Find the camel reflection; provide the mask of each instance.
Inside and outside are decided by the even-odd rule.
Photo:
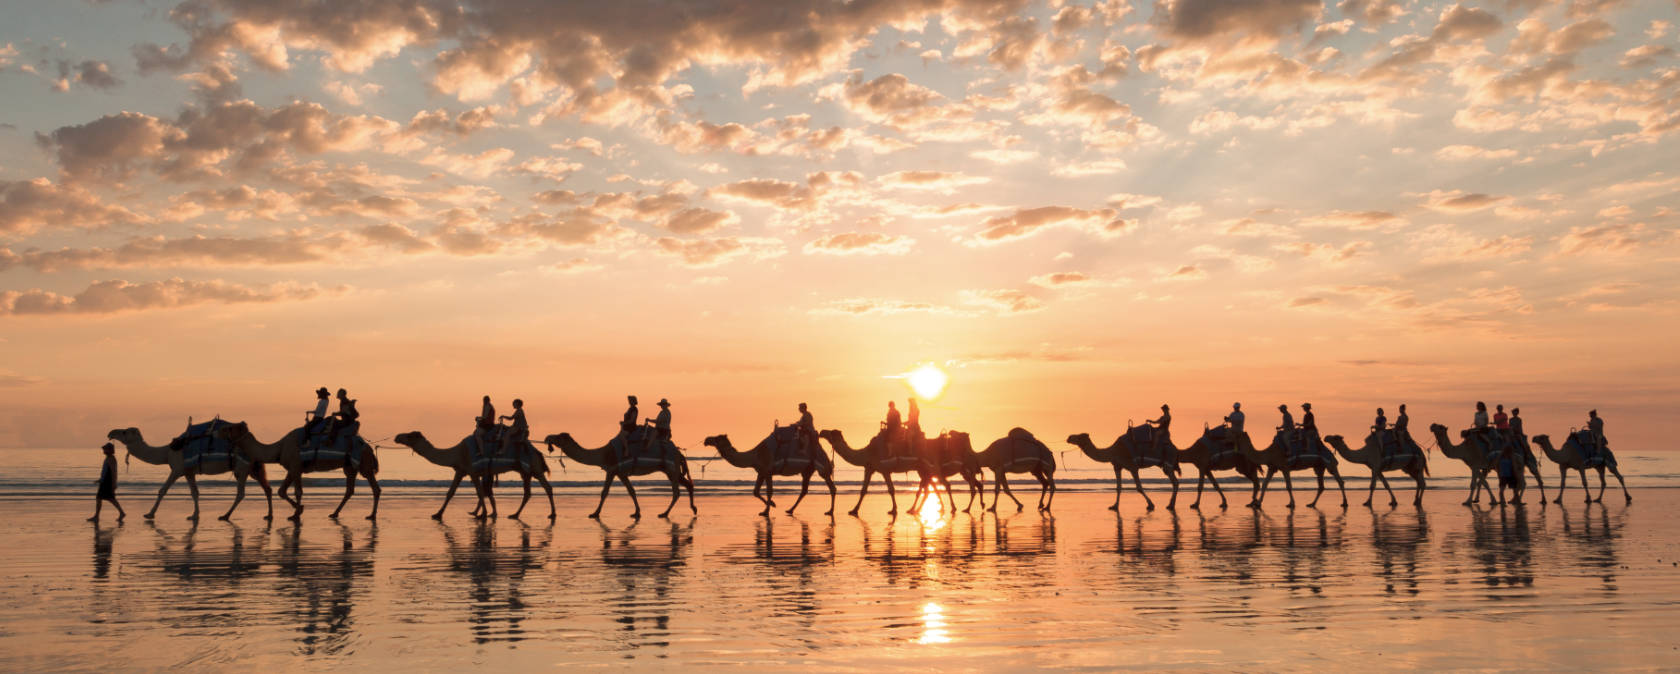
[[[1314,595],[1322,595],[1328,566],[1327,551],[1342,546],[1345,515],[1339,515],[1332,522],[1321,509],[1309,509],[1305,511],[1287,512],[1281,528],[1268,516],[1262,513],[1262,521],[1266,526],[1269,543],[1282,554],[1282,580],[1284,586],[1293,592],[1304,590]],[[1304,524],[1299,520],[1307,520]]]
[[[602,542],[601,552],[603,565],[614,574],[618,590],[610,611],[625,633],[619,641],[625,649],[655,648],[661,658],[670,644],[673,591],[694,541],[694,519],[680,526],[675,520],[664,523],[669,528],[661,531],[657,528],[639,533],[640,521],[619,529],[612,528],[597,520]],[[644,539],[642,533],[652,534]]]
[[[1616,570],[1622,567],[1616,546],[1621,537],[1626,517],[1626,507],[1621,507],[1613,515],[1603,503],[1596,503],[1584,505],[1579,515],[1572,514],[1567,506],[1559,509],[1564,536],[1575,545],[1564,554],[1573,553],[1575,562],[1601,579],[1603,591],[1607,596],[1619,591]]]
[[[1491,590],[1502,588],[1520,588],[1531,590],[1535,579],[1533,565],[1529,513],[1526,509],[1499,508],[1477,509],[1472,510],[1469,531],[1452,536],[1461,545],[1467,537],[1475,572],[1482,584]],[[1512,596],[1508,590],[1487,595],[1489,599],[1505,599]]]
[[[527,572],[543,567],[548,529],[535,529],[521,522],[513,534],[518,543],[503,548],[498,545],[498,537],[507,533],[493,521],[474,521],[463,533],[450,524],[438,524],[444,538],[450,571],[465,576],[468,582],[469,610],[468,623],[475,643],[516,642],[529,638],[524,626],[530,609],[524,590]]]
[[[300,655],[335,654],[346,652],[355,639],[353,616],[357,581],[371,581],[378,536],[378,524],[371,525],[364,541],[359,544],[353,531],[344,525],[334,523],[336,542],[319,547],[305,544],[302,527],[292,527],[281,532],[281,542],[274,559],[278,580],[274,591],[295,600],[283,605],[285,614],[297,624]],[[243,556],[236,543],[236,556]]]
[[[1427,545],[1429,533],[1426,511],[1422,509],[1394,510],[1374,516],[1372,520],[1372,544],[1377,556],[1377,563],[1380,575],[1386,580],[1384,592],[1391,595],[1403,593],[1412,596],[1419,595],[1419,558],[1421,550]]]

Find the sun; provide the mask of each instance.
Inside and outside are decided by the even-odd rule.
[[[906,375],[906,381],[916,395],[925,400],[932,400],[937,398],[944,390],[948,382],[948,375],[933,363],[927,363],[917,367]]]

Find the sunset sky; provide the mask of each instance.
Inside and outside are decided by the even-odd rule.
[[[925,406],[924,427],[970,430],[981,443],[1023,425],[1058,449],[1073,431],[1105,440],[1172,403],[1182,441],[1242,400],[1254,429],[1275,424],[1277,403],[1313,402],[1324,431],[1362,436],[1375,407],[1411,403],[1414,434],[1433,421],[1468,426],[1476,400],[1522,406],[1530,432],[1561,433],[1599,408],[1614,446],[1665,450],[1680,423],[1680,1],[1440,3],[1399,0],[1180,0],[1158,3],[879,1],[679,2],[116,0],[10,5],[0,37],[0,447],[94,447],[111,426],[137,425],[159,441],[191,416],[248,419],[264,439],[299,424],[317,386],[350,388],[371,440],[414,428],[449,439],[468,433],[480,397],[524,398],[536,435],[568,430],[591,446],[609,438],[627,393],[674,402],[677,441],[699,455],[709,433],[754,440],[810,402],[819,426],[862,437],[908,388],[897,376],[930,361],[950,373],[947,393]]]

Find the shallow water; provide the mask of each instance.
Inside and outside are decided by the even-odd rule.
[[[601,522],[584,518],[595,498],[563,494],[559,520],[474,522],[457,508],[441,523],[427,519],[438,498],[387,498],[377,524],[365,521],[367,501],[353,501],[342,524],[315,509],[301,526],[265,524],[253,510],[229,522],[183,522],[180,503],[149,524],[134,509],[124,525],[82,523],[92,500],[0,498],[0,559],[9,577],[0,602],[0,670],[154,670],[181,666],[211,670],[283,665],[290,669],[436,670],[468,663],[526,668],[598,664],[859,670],[883,666],[994,670],[1026,667],[1252,669],[1327,667],[1552,669],[1680,666],[1674,633],[1680,613],[1680,524],[1668,515],[1680,501],[1680,490],[1645,489],[1633,503],[1471,509],[1456,505],[1463,493],[1431,492],[1424,508],[1284,508],[1146,512],[1133,494],[1112,514],[1108,494],[1062,494],[1052,516],[1025,513],[888,517],[886,498],[869,497],[861,518],[821,516],[827,498],[803,505],[800,517],[761,518],[748,495],[702,495],[699,514],[632,522],[622,493],[614,495]]]

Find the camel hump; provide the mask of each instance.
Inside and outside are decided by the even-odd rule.
[[[1008,437],[1014,440],[1021,441],[1031,441],[1036,442],[1035,436],[1024,428],[1018,427],[1014,427],[1007,433]]]

